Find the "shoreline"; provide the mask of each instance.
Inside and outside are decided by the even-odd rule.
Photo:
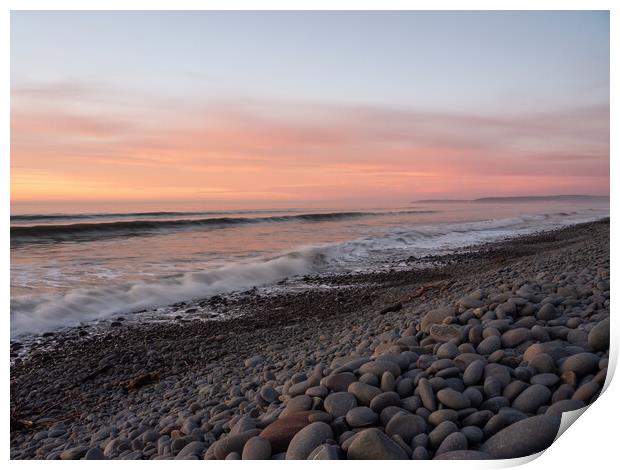
[[[261,432],[288,414],[320,410],[333,436],[319,443],[325,456],[348,456],[342,436],[358,428],[339,424],[340,416],[325,417],[324,399],[338,392],[331,388],[307,394],[309,388],[317,387],[347,357],[368,357],[382,353],[402,355],[407,352],[420,356],[437,354],[440,342],[419,329],[422,316],[447,304],[455,306],[449,323],[462,329],[482,321],[499,321],[503,318],[484,319],[473,314],[473,309],[458,303],[474,290],[486,290],[496,296],[511,290],[506,280],[544,281],[553,284],[554,277],[582,266],[595,272],[593,278],[604,287],[609,271],[609,218],[598,221],[481,245],[474,251],[460,250],[456,253],[417,260],[437,267],[387,272],[307,277],[310,284],[326,284],[335,289],[313,289],[264,295],[250,291],[233,297],[219,296],[178,305],[181,310],[204,307],[214,312],[246,312],[230,319],[207,321],[182,318],[166,322],[125,322],[97,335],[79,333],[85,328],[74,328],[50,337],[49,343],[34,347],[11,366],[11,458],[78,458],[99,456],[109,458],[201,458],[243,456],[244,448],[218,452],[227,436]],[[581,296],[563,308],[567,313],[544,321],[531,314],[514,316],[514,323],[529,318],[549,335],[587,352],[589,330],[609,316],[608,280],[606,300],[602,289],[602,299],[588,315],[568,315],[577,304],[586,302]],[[517,351],[532,338],[504,350],[504,356],[493,363],[512,365],[526,351]],[[409,365],[395,373],[393,390],[405,380],[400,376],[420,368]],[[289,392],[302,382],[314,383],[316,374],[322,378],[299,394]],[[410,440],[403,445],[395,440],[409,459],[416,453]],[[513,328],[500,322],[492,327],[502,336]],[[481,452],[479,443],[467,440],[467,451]],[[417,392],[399,399],[418,397],[419,378],[412,378]],[[540,305],[543,301],[532,294],[536,302],[528,300],[525,305]],[[411,412],[415,416],[425,415],[422,405]],[[430,457],[439,449],[422,445]],[[576,394],[581,384],[575,379],[572,386]],[[377,423],[367,429],[388,429]],[[605,366],[595,375],[598,384]],[[280,459],[282,453],[274,451],[270,455]],[[382,440],[385,435],[364,437]],[[603,362],[606,352],[597,351]],[[549,279],[537,277],[547,271]],[[471,316],[461,323],[462,315]]]

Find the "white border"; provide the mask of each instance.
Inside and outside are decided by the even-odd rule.
[[[199,10],[203,9],[224,10],[272,10],[347,9],[382,10],[610,10],[611,56],[611,84],[620,83],[620,74],[618,70],[618,38],[620,9],[610,0],[579,1],[575,0],[504,0],[458,0],[416,1],[392,0],[374,1],[366,0],[350,1],[326,0],[304,1],[264,0],[260,1],[242,0],[215,1],[183,0],[153,0],[149,1],[129,0],[86,1],[70,0],[45,1],[41,0],[4,1],[0,14],[0,47],[3,69],[0,79],[2,105],[0,140],[3,152],[1,179],[2,197],[1,210],[4,227],[0,232],[0,238],[3,249],[1,263],[3,309],[5,361],[2,418],[3,460],[9,460],[9,374],[8,359],[9,339],[10,259],[9,250],[10,178],[9,153],[10,84],[9,79],[10,55],[10,10],[138,10],[142,9],[163,10]],[[426,462],[393,462],[388,465],[397,467],[452,468],[466,469],[511,467],[528,462],[529,468],[584,468],[588,467],[611,468],[616,460],[617,430],[620,387],[617,379],[610,382],[606,391],[579,419],[577,425],[571,427],[546,451],[534,460],[527,458],[516,461],[470,462],[463,461],[453,462],[438,461]],[[617,193],[613,184],[617,168],[617,135],[611,131],[611,198],[612,240],[617,238],[613,223],[617,215]],[[196,465],[214,467],[236,468],[245,465],[241,462],[211,462],[174,462],[174,465]],[[616,320],[612,320],[612,352],[610,361],[615,366],[618,353],[617,342],[620,332]],[[270,461],[265,463],[251,462],[252,468],[265,468],[281,465],[297,467],[314,464],[305,462],[281,463]],[[323,462],[327,467],[344,466],[374,468],[377,462]],[[19,461],[10,461],[11,466],[29,468],[40,466],[72,465],[55,462],[43,463]],[[612,85],[611,94],[611,130],[617,129],[616,109],[618,94]],[[170,465],[170,462],[153,462],[146,464],[139,462],[117,461],[113,464],[123,467]],[[617,285],[616,276],[612,273],[611,284],[614,291]],[[611,260],[617,259],[615,246],[612,242]],[[106,462],[91,462],[87,464],[101,468]]]

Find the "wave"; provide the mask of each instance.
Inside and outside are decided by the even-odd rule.
[[[16,223],[55,220],[84,220],[107,219],[112,218],[116,219],[120,218],[165,217],[177,217],[206,216],[230,214],[252,214],[273,213],[292,212],[299,211],[299,209],[257,209],[247,210],[232,210],[224,211],[220,210],[212,211],[164,211],[142,212],[118,213],[99,213],[65,214],[23,214],[11,215],[10,220]]]
[[[409,227],[398,227],[383,235],[312,247],[305,247],[269,258],[249,260],[243,263],[232,263],[218,268],[126,284],[76,289],[66,293],[16,297],[11,299],[11,336],[39,333],[117,315],[162,307],[176,303],[273,284],[285,278],[326,272],[353,271],[366,269],[373,270],[410,257],[437,253],[517,235],[598,219],[606,213],[588,214],[582,212],[567,216],[555,213],[458,223],[449,223]]]
[[[138,220],[86,223],[62,224],[47,224],[27,226],[11,226],[11,242],[18,242],[73,239],[91,239],[100,237],[147,234],[163,230],[173,230],[197,228],[213,228],[247,224],[264,223],[295,222],[322,222],[374,216],[401,214],[417,214],[432,213],[437,211],[399,211],[395,212],[343,212],[315,213],[262,217],[217,217],[198,219],[150,220]]]

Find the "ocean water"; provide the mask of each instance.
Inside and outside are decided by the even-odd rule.
[[[285,278],[291,279],[310,274],[323,274],[403,268],[407,258],[445,252],[471,245],[602,218],[609,216],[609,198],[492,199],[466,202],[413,202],[407,205],[350,210],[341,208],[214,211],[194,211],[72,214],[11,214],[11,337],[20,337],[185,301],[275,284]]]

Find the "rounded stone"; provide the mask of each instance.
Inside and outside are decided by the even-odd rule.
[[[312,451],[306,460],[340,460],[341,451],[339,446],[335,445],[326,444],[322,444]]]
[[[356,396],[358,403],[362,405],[368,406],[375,397],[381,393],[382,393],[380,388],[376,387],[359,382],[352,382],[348,388],[348,392]]]
[[[290,443],[286,452],[286,460],[305,460],[315,448],[324,443],[329,439],[333,438],[333,432],[331,426],[323,422],[313,422],[295,434]]]
[[[457,411],[450,409],[442,409],[434,412],[430,414],[427,420],[431,425],[436,426],[440,423],[444,421],[449,421],[458,422],[459,418]]]
[[[270,441],[266,439],[259,436],[256,436],[249,439],[246,443],[243,448],[242,455],[242,460],[267,460],[271,458],[271,454],[272,450]]]
[[[470,399],[465,395],[455,390],[449,388],[445,388],[437,391],[437,397],[440,402],[447,407],[453,409],[458,410],[470,407],[471,403]]]
[[[355,407],[347,412],[345,419],[347,423],[351,428],[364,427],[372,426],[378,423],[379,417],[377,413],[376,413],[368,407]]]
[[[548,321],[553,319],[557,317],[557,312],[555,306],[550,303],[545,303],[538,311],[536,314],[536,318],[539,320]]]
[[[310,415],[317,412],[311,411],[302,411],[277,419],[262,430],[259,435],[270,442],[273,453],[278,453],[285,452],[294,435],[299,431],[308,425],[309,421],[308,419]]]
[[[355,435],[347,451],[347,458],[351,460],[403,460],[408,459],[407,453],[397,444],[381,431],[375,427],[362,431]]]
[[[491,455],[483,452],[472,450],[458,450],[456,451],[446,452],[438,455],[434,457],[434,460],[488,460],[492,459]]]
[[[512,407],[525,413],[534,413],[540,407],[549,403],[552,394],[547,386],[536,384],[530,386],[521,393],[517,397],[512,403]]]
[[[359,370],[360,374],[370,373],[375,375],[380,379],[385,372],[391,372],[394,377],[400,376],[401,370],[398,364],[394,362],[385,360],[377,360],[369,362],[362,365]]]
[[[399,435],[406,442],[410,442],[417,435],[423,433],[426,429],[426,424],[423,418],[417,415],[409,414],[400,414],[395,416],[390,420],[385,428],[385,433],[389,436]]]
[[[401,400],[399,395],[395,392],[384,392],[375,396],[371,401],[369,405],[371,409],[377,413],[381,413],[383,409],[389,406],[400,406]]]
[[[436,401],[432,387],[429,381],[425,378],[421,378],[418,384],[417,390],[419,394],[423,404],[425,408],[431,412],[437,411],[437,405]]]
[[[609,349],[610,339],[610,319],[608,318],[598,323],[595,327],[591,329],[588,335],[588,345],[595,351],[605,351]]]
[[[530,384],[538,384],[543,385],[547,387],[551,387],[555,385],[560,382],[560,377],[555,374],[551,373],[543,373],[532,376],[530,380]]]
[[[531,339],[532,335],[530,329],[522,327],[523,328],[515,328],[507,331],[502,335],[501,340],[502,346],[505,348],[514,348],[522,343]]]
[[[601,358],[595,354],[586,352],[582,352],[571,356],[565,359],[560,368],[561,373],[571,371],[575,372],[578,376],[583,376],[598,370],[598,364]]]
[[[356,376],[351,372],[341,372],[324,377],[321,381],[321,384],[333,391],[338,392],[346,392],[350,384],[356,381]]]
[[[533,359],[529,362],[529,366],[535,369],[540,373],[552,373],[555,369],[555,362],[553,358],[549,355],[545,353],[541,353],[532,358]]]
[[[504,459],[524,457],[544,450],[552,444],[557,434],[560,424],[560,418],[554,416],[540,415],[524,419],[510,425],[499,431],[482,444],[480,450],[491,455],[494,459]]]
[[[444,439],[436,451],[435,456],[439,455],[443,453],[455,451],[460,450],[468,450],[468,442],[466,437],[463,433],[459,432],[453,432]]]
[[[561,417],[562,413],[577,410],[585,407],[585,403],[580,400],[567,399],[565,400],[561,400],[554,403],[546,410],[545,414],[548,415],[558,416]]]
[[[445,421],[438,424],[429,434],[429,444],[431,449],[436,449],[447,436],[453,433],[458,431],[458,426],[454,422],[450,421]]]
[[[324,409],[334,417],[345,416],[347,412],[357,406],[357,399],[352,393],[346,392],[337,392],[329,395],[325,398],[323,403]]]
[[[234,435],[229,435],[219,440],[213,444],[215,457],[220,460],[224,460],[229,453],[237,453],[240,455],[245,444],[249,439],[257,435],[261,432],[259,429],[255,429],[247,431]],[[180,440],[181,439],[173,440],[173,442]]]
[[[483,355],[487,356],[500,349],[502,345],[501,340],[498,336],[489,336],[480,343],[476,349],[477,353]]]
[[[484,370],[486,365],[486,362],[482,360],[475,360],[467,366],[463,374],[463,381],[465,385],[469,386],[478,384],[482,378],[484,374]]]

